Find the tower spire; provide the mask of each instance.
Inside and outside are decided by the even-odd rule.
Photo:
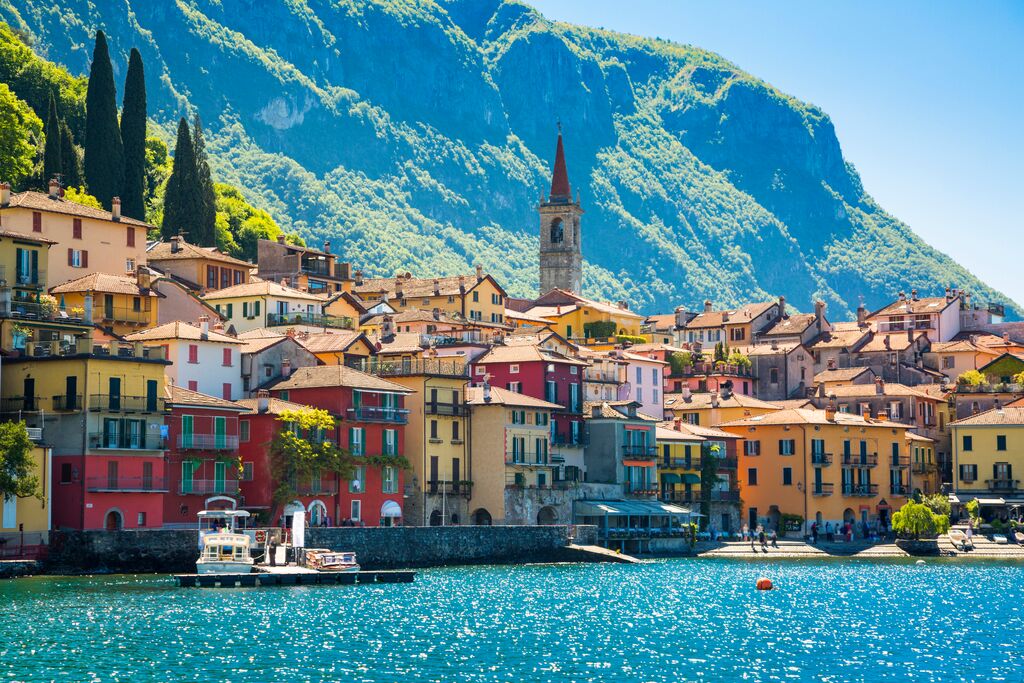
[[[561,131],[561,124],[559,120],[556,153],[552,176],[550,195],[550,201],[571,201],[572,197],[570,184],[568,178]]]

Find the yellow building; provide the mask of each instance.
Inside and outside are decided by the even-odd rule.
[[[656,430],[656,444],[658,455],[658,477],[660,484],[660,499],[667,502],[696,505],[700,503],[701,465],[701,446],[705,439],[694,434],[659,426]]]
[[[343,329],[354,329],[354,322],[351,318],[330,316],[323,313],[324,298],[272,281],[258,280],[207,293],[202,299],[214,307],[217,312],[225,318],[225,323],[237,333],[241,333],[264,327],[283,327],[302,325],[329,327]]]
[[[340,330],[312,333],[303,330],[298,332],[294,336],[295,341],[315,355],[319,362],[325,365],[348,365],[353,367],[364,359],[376,354],[376,348],[362,332]]]
[[[680,420],[687,424],[705,426],[714,426],[721,423],[781,410],[779,406],[742,394],[732,393],[723,398],[719,392],[685,392],[664,394],[665,419]]]
[[[489,387],[470,387],[467,391],[468,403],[471,413],[471,441],[470,460],[473,477],[470,524],[525,524],[552,523],[569,514],[565,493],[556,482],[555,471],[560,464],[558,456],[550,451],[551,413],[561,406],[508,390]],[[571,487],[569,476],[559,480]]]
[[[629,310],[624,301],[614,304],[595,301],[561,290],[555,289],[537,299],[525,313],[547,321],[550,328],[568,340],[588,345],[603,344],[609,349],[614,345],[615,337],[622,335],[640,336],[645,317]]]
[[[493,277],[484,273],[481,267],[477,266],[475,275],[434,278],[414,278],[408,273],[391,278],[363,279],[360,272],[356,271],[353,291],[368,309],[385,300],[397,313],[415,309],[431,311],[435,309],[460,316],[471,321],[504,324],[506,292]]]
[[[115,335],[124,336],[157,325],[160,294],[151,288],[152,277],[147,268],[141,268],[134,276],[113,275],[97,272],[64,283],[51,288],[49,293],[59,300],[59,308],[73,317],[81,316],[86,322],[96,323]]]
[[[803,519],[802,533],[810,533],[812,523],[817,522],[820,533],[825,533],[825,523],[835,526],[848,522],[856,523],[855,536],[863,536],[863,523],[872,531],[880,531],[889,524],[891,513],[905,504],[913,489],[907,436],[908,425],[829,410],[787,409],[721,424],[719,428],[746,439],[738,458],[738,475],[744,522],[752,527],[762,525],[769,529],[783,529],[784,515],[796,515]]]
[[[938,457],[936,451],[936,441],[908,430],[906,437],[908,442],[911,467],[911,473],[915,490],[919,490],[923,495],[930,495],[941,491],[941,476]]]
[[[0,229],[0,314],[7,312],[20,312],[36,316],[41,312],[38,298],[46,289],[50,247],[55,242],[36,234]]]
[[[51,528],[51,500],[53,485],[52,479],[51,448],[36,443],[29,454],[33,464],[33,474],[39,479],[41,499],[36,497],[0,499],[0,537],[6,541],[4,549],[18,553],[20,543],[27,547],[20,555],[30,555],[31,548],[46,543],[48,539],[48,532]],[[33,429],[30,433],[30,438],[37,437],[38,432]]]
[[[986,411],[951,423],[953,454],[953,491],[961,504],[977,498],[980,504],[982,515],[986,519],[1005,518],[1011,509],[1024,503],[1024,489],[1020,485],[1024,467],[1024,406],[1007,406]]]
[[[155,226],[120,215],[120,202],[116,200],[113,212],[96,209],[63,199],[58,185],[51,183],[50,194],[29,191],[12,194],[6,183],[0,183],[0,222],[4,229],[36,236],[53,241],[53,257],[48,267],[46,281],[51,286],[75,279],[89,272],[100,272],[118,275],[133,273],[138,266],[146,264],[146,232]]]
[[[254,265],[222,253],[214,247],[201,247],[187,243],[184,239],[178,236],[174,236],[165,242],[160,242],[149,248],[147,255],[148,263],[164,274],[171,275],[197,293],[203,293],[246,283],[254,269]]]

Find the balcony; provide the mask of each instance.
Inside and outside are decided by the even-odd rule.
[[[957,384],[956,391],[959,394],[990,393],[1024,393],[1024,384],[1008,382],[996,382],[994,383],[985,383],[976,385],[962,384]]]
[[[891,468],[897,468],[901,469],[910,467],[910,456],[890,456],[889,460],[889,464]]]
[[[517,466],[538,467],[558,467],[557,463],[552,462],[552,458],[556,457],[552,454],[539,454],[531,452],[523,452],[507,451],[505,455],[505,461],[507,465]]]
[[[698,504],[702,502],[702,495],[700,491],[662,491],[659,496],[659,500],[666,502],[694,505]]]
[[[919,461],[914,461],[911,467],[913,473],[918,474],[924,474],[932,472],[936,469],[936,464]]]
[[[0,281],[6,281],[6,284],[14,288],[23,288],[40,289],[44,287],[47,281],[45,271],[39,269],[33,270],[23,270],[20,268],[15,268],[12,273],[13,277],[8,279],[6,266],[0,264]]]
[[[751,368],[720,362],[702,362],[689,365],[676,365],[671,368],[668,378],[701,377],[712,375],[726,375],[738,377],[754,377]]]
[[[698,457],[671,457],[667,459],[662,459],[661,467],[691,470],[701,470],[701,459]]]
[[[574,447],[583,446],[588,444],[588,440],[583,432],[581,432],[575,435],[555,432],[551,437],[551,444],[557,446]]]
[[[718,470],[736,470],[738,466],[738,457],[723,457],[718,459],[719,461]]]
[[[238,480],[232,479],[194,479],[190,481],[181,481],[178,488],[178,493],[184,495],[208,495],[212,494],[235,495],[239,492],[239,484]]]
[[[347,412],[349,421],[364,422],[371,422],[401,424],[407,424],[409,411],[410,410],[376,406],[361,406],[359,407],[348,408]]]
[[[341,329],[353,329],[353,322],[351,317],[334,316],[307,312],[292,312],[288,313],[267,313],[267,326],[306,325],[318,327],[325,327]]]
[[[811,452],[811,464],[818,466],[830,466],[833,462],[833,454],[824,452]]]
[[[986,479],[986,484],[991,492],[1013,492],[1018,488],[1019,480],[1007,478]]]
[[[314,481],[300,482],[295,489],[297,494],[307,496],[315,496],[322,495],[329,496],[338,494],[338,483],[335,481],[327,481],[322,480]]]
[[[879,487],[877,484],[844,484],[842,488],[842,495],[852,497],[873,497],[878,495]]]
[[[623,458],[638,459],[655,459],[657,456],[657,450],[656,446],[636,445],[627,444],[622,446],[623,454]]]
[[[183,450],[237,450],[239,442],[237,435],[212,434],[179,434],[176,443],[178,449]]]
[[[136,325],[149,325],[154,315],[153,311],[125,307],[109,306],[101,306],[94,308],[94,317],[99,322]]]
[[[333,278],[333,273],[329,263],[326,259],[315,258],[303,261],[300,267],[301,272],[305,274],[324,277]]]
[[[592,383],[600,383],[621,384],[626,381],[624,372],[593,371],[585,368],[583,377],[585,382]]]
[[[732,490],[711,490],[711,502],[734,503],[738,503],[740,499],[738,491]]]
[[[860,454],[844,453],[842,457],[842,465],[852,467],[865,467],[872,468],[877,466],[878,462],[878,457],[877,453],[864,453]]]
[[[161,397],[134,396],[101,394],[94,394],[89,396],[89,411],[94,412],[101,411],[115,413],[151,413],[166,412],[165,398]]]
[[[91,432],[89,436],[89,446],[91,450],[126,450],[145,451],[164,450],[166,446],[165,440],[160,435],[148,434],[127,435],[123,434],[96,432]]]
[[[906,497],[910,495],[911,491],[910,487],[905,484],[890,484],[890,491],[892,496]]]
[[[469,367],[462,358],[438,358],[399,360],[390,360],[368,359],[351,363],[350,366],[365,373],[381,377],[394,377],[423,375],[464,379],[469,379]]]
[[[424,407],[426,414],[431,415],[444,416],[465,417],[468,413],[468,407],[464,404],[428,403]]]
[[[84,406],[83,395],[56,395],[52,397],[51,406],[51,410],[58,412],[77,412],[82,410]]]
[[[469,497],[472,491],[472,482],[468,481],[458,481],[454,482],[440,481],[428,481],[426,484],[426,493],[433,495],[447,495]]]
[[[627,482],[624,487],[624,493],[628,496],[650,497],[657,496],[661,493],[653,483],[637,482],[635,483]]]
[[[811,486],[812,495],[818,497],[831,496],[834,492],[834,483],[813,483]]]
[[[89,492],[104,493],[168,493],[164,477],[125,477],[107,476],[89,477],[86,481],[86,487]]]
[[[0,413],[36,412],[42,410],[43,398],[32,396],[15,396],[0,399]]]

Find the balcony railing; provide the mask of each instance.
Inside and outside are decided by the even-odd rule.
[[[519,465],[537,467],[558,467],[557,463],[552,462],[555,454],[538,454],[534,452],[523,452],[507,451],[505,457],[506,464],[511,465]]]
[[[469,367],[462,358],[439,358],[396,360],[382,360],[374,358],[355,360],[349,365],[363,372],[380,377],[394,377],[423,375],[458,378],[469,378]]]
[[[1019,480],[1007,478],[998,478],[994,479],[989,479],[985,481],[990,491],[1003,491],[1008,492],[1016,490],[1018,487]]]
[[[239,490],[239,482],[235,479],[194,479],[190,481],[185,480],[181,481],[178,488],[178,492],[183,495],[189,495],[193,494],[200,495],[218,494],[231,495],[237,494]]]
[[[557,432],[552,434],[551,439],[551,444],[558,446],[566,446],[571,447],[587,445],[588,440],[584,432],[580,432],[576,435]]]
[[[36,412],[43,409],[43,399],[39,397],[14,396],[0,399],[0,413]]]
[[[653,483],[648,484],[648,483],[639,482],[635,483],[627,482],[624,488],[624,492],[626,495],[647,497],[659,495],[660,491]]]
[[[75,412],[80,411],[84,408],[83,395],[56,395],[52,397],[51,406],[51,410],[59,412]]]
[[[670,502],[688,504],[699,504],[702,500],[702,495],[700,491],[662,491],[658,498],[664,502]]]
[[[878,484],[844,484],[842,488],[842,492],[844,496],[857,497],[872,497],[878,495]]]
[[[94,432],[89,434],[89,441],[90,449],[97,450],[164,450],[166,446],[165,439],[159,435],[149,434],[130,435],[120,434],[112,434],[101,432]]]
[[[462,417],[468,414],[468,406],[464,404],[432,403],[427,403],[425,406],[425,413],[429,415],[448,416]]]
[[[8,280],[7,270],[6,266],[0,264],[0,280],[6,280],[8,286],[19,288],[41,288],[47,283],[45,271],[40,269],[32,270],[23,270],[20,268],[16,268],[11,272],[12,277]]]
[[[924,474],[933,471],[937,466],[933,463],[928,463],[921,461],[914,461],[912,464],[912,472],[916,474]]]
[[[844,466],[857,467],[876,467],[878,463],[878,457],[877,453],[856,454],[852,453],[844,453],[842,457],[842,463]]]
[[[661,459],[662,467],[683,469],[692,470],[697,470],[701,469],[701,459],[698,457],[688,457],[671,457],[667,459]]]
[[[345,329],[353,329],[353,318],[305,312],[292,312],[288,313],[267,313],[267,326],[304,325]]]
[[[89,396],[89,411],[95,411],[133,413],[149,413],[164,412],[166,408],[166,400],[162,397],[133,396],[102,394],[94,394]]]
[[[401,424],[406,424],[408,420],[409,409],[404,409],[373,406],[362,406],[358,407],[348,408],[347,412],[349,420],[360,422],[379,422]]]
[[[327,265],[327,260],[309,260],[307,261],[303,261],[300,268],[303,273],[326,277],[333,277],[332,269]]]
[[[834,491],[834,483],[813,483],[811,486],[812,495],[820,497],[833,495]]]
[[[1010,383],[997,382],[993,383],[985,383],[976,385],[962,384],[957,384],[956,391],[960,394],[983,393],[1024,393],[1024,384],[1008,382]]]
[[[187,450],[237,450],[239,442],[237,435],[212,434],[179,434],[176,443],[178,449]]]
[[[336,481],[322,481],[314,481],[300,482],[296,487],[296,492],[300,495],[312,496],[321,495],[334,495],[338,493],[338,485]]]
[[[733,470],[737,469],[738,465],[738,458],[734,456],[730,457],[724,457],[718,458],[719,462],[717,470]]]
[[[911,491],[909,486],[905,484],[890,484],[890,491],[892,496],[899,496],[904,497],[909,496]]]
[[[91,492],[117,492],[132,493],[136,492],[159,493],[168,493],[164,477],[132,477],[110,476],[87,477],[86,484],[87,490]]]
[[[472,482],[464,481],[451,482],[433,481],[428,481],[426,484],[426,493],[434,495],[451,495],[469,497],[472,491]]]
[[[624,459],[625,458],[653,459],[657,457],[657,449],[655,446],[635,445],[627,444],[622,447]]]
[[[832,464],[833,460],[833,454],[824,452],[811,452],[811,465],[828,466]]]
[[[94,308],[94,316],[97,321],[117,323],[136,324],[148,324],[153,316],[153,312],[145,310],[137,310],[127,307],[118,307],[100,306]]]
[[[727,375],[745,377],[754,377],[751,368],[726,363],[716,362],[702,362],[689,365],[676,366],[669,371],[669,378],[717,375]]]
[[[739,502],[739,492],[731,490],[711,490],[711,502],[721,502],[732,503]]]
[[[910,456],[890,456],[889,461],[890,467],[895,468],[906,468],[910,467]]]

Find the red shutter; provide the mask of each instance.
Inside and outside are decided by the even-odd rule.
[[[73,266],[73,251],[75,251],[71,248],[68,248],[67,262],[69,266]]]
[[[232,365],[232,350],[229,348],[225,348],[223,351],[223,365],[229,367]]]
[[[132,227],[127,227],[127,247],[135,247],[135,229]]]
[[[227,400],[231,400],[232,396],[231,397],[232,391],[232,385],[229,383],[223,383],[222,388],[222,395],[223,399]]]
[[[33,232],[42,232],[42,216],[40,212],[33,212]]]
[[[82,254],[81,259],[81,266],[84,268],[88,268],[88,250],[84,250],[80,253]]]
[[[75,218],[73,221],[73,239],[82,239],[82,223],[81,219]]]

